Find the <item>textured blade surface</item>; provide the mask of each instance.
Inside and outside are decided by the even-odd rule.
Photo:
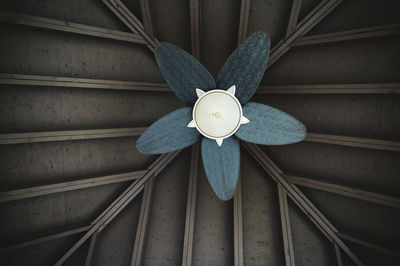
[[[217,196],[222,200],[228,200],[232,198],[235,192],[238,180],[240,163],[240,149],[238,140],[234,137],[231,137],[224,140],[221,147],[213,140],[207,138],[203,138],[201,147],[202,153],[202,158],[205,171],[210,184]]]
[[[258,87],[266,68],[268,60],[270,48],[270,38],[267,33],[258,32],[253,34],[237,47],[222,67],[218,75],[216,83],[218,88],[225,90],[231,86],[236,84],[236,91],[235,95],[242,104],[245,104],[252,96]]]
[[[174,92],[181,101],[188,105],[193,105],[198,98],[195,91],[196,88],[206,91],[216,88],[215,82],[212,76],[202,64],[189,54],[181,49],[171,44],[162,41],[155,49],[155,56],[160,69],[165,79]]]
[[[306,128],[302,123],[293,117],[277,109],[267,105],[250,102],[243,107],[243,115],[251,121],[247,124],[242,124],[236,133],[235,133],[237,137],[245,141],[266,145],[281,145],[294,143],[302,141],[306,135]]]
[[[141,135],[136,144],[137,149],[141,152],[147,154],[159,154],[173,151],[184,148],[193,144],[200,139],[201,136],[196,128],[188,128],[187,125],[192,119],[192,108],[186,107],[170,113],[161,118],[154,123]]]

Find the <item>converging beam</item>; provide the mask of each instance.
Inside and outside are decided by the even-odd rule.
[[[400,208],[400,198],[393,197],[360,189],[326,182],[314,180],[309,178],[302,177],[290,175],[284,175],[285,177],[290,183],[319,190],[333,193],[345,196],[379,204],[397,208]]]
[[[192,266],[192,259],[193,241],[195,222],[196,205],[197,193],[197,185],[199,165],[200,151],[200,145],[201,144],[197,143],[192,146],[191,160],[190,167],[189,180],[188,187],[187,204],[186,213],[185,228],[183,249],[182,266]]]
[[[239,24],[238,39],[238,45],[244,41],[246,39],[247,35],[248,23],[251,0],[243,0],[241,1],[240,18]]]
[[[302,4],[302,0],[292,0],[292,4],[291,11],[287,28],[286,35],[285,37],[287,38],[295,31],[297,24],[298,19]]]
[[[243,145],[256,160],[271,177],[276,182],[284,188],[287,194],[293,201],[307,216],[330,241],[338,244],[347,255],[354,261],[356,265],[364,265],[340,238],[337,233],[338,231],[329,221],[308,199],[295,185],[289,183],[284,177],[283,173],[261,149],[257,145],[249,143],[242,142]]]
[[[339,266],[343,266],[342,258],[341,256],[341,252],[339,247],[335,242],[334,245],[335,252],[337,264]]]
[[[141,171],[129,172],[118,174],[92,178],[83,179],[79,180],[59,183],[48,185],[38,186],[27,188],[8,191],[0,192],[0,203],[10,201],[27,198],[35,197],[57,193],[87,188],[97,186],[108,184],[117,183],[133,180],[143,177],[148,171],[148,170]]]
[[[85,262],[85,266],[90,266],[91,264],[92,259],[94,251],[95,245],[96,245],[96,241],[98,233],[97,232],[92,235],[88,251]]]
[[[333,135],[323,134],[311,133],[307,133],[305,141],[323,143],[353,147],[357,147],[371,149],[391,151],[400,151],[400,142],[396,141],[391,141],[374,139],[362,138],[352,137]]]
[[[244,265],[243,242],[243,220],[242,197],[242,184],[241,177],[239,177],[239,178],[236,190],[234,197],[234,253],[234,265],[237,266],[242,266]]]
[[[369,83],[367,84],[315,84],[293,85],[260,85],[256,92],[258,94],[389,94],[400,93],[400,83]]]
[[[10,12],[0,11],[0,21],[10,23],[52,30],[79,34],[89,36],[99,37],[109,39],[111,39],[133,43],[146,44],[146,41],[138,34],[133,33],[129,33],[108,29],[64,21],[40,17],[21,14]]]
[[[19,74],[14,74],[0,73],[0,84],[15,85],[27,85],[36,86],[57,87],[80,88],[90,88],[97,89],[118,90],[143,91],[172,92],[166,84],[158,83],[136,82],[128,81],[106,80],[93,79],[75,78],[66,77],[46,76],[31,75]]]
[[[315,27],[316,24],[318,23],[340,4],[344,0],[323,0],[319,5],[310,12],[310,14],[305,17],[297,26],[296,30],[288,37],[286,37],[277,44],[272,50],[267,67],[268,68],[270,67],[281,57],[289,50],[296,39],[306,34]]]
[[[144,247],[146,239],[146,235],[148,228],[150,213],[152,202],[152,195],[154,188],[154,177],[152,177],[146,184],[144,188],[139,219],[137,227],[134,245],[132,254],[131,265],[133,266],[142,264]]]
[[[395,35],[400,34],[400,23],[396,23],[398,24],[393,24],[380,26],[357,29],[336,32],[330,33],[313,35],[309,36],[304,36],[297,39],[291,46],[303,46],[320,44],[351,40],[367,38],[382,37],[380,36]]]
[[[280,212],[282,231],[283,241],[284,247],[284,251],[286,266],[293,266],[295,265],[293,245],[292,238],[291,227],[289,215],[289,211],[287,199],[287,195],[286,191],[282,185],[278,183],[278,190],[279,202]]]
[[[144,29],[147,34],[151,37],[154,37],[152,20],[151,17],[151,12],[149,4],[149,0],[140,0],[141,13],[142,13]]]
[[[161,155],[149,168],[149,171],[142,178],[135,181],[108,207],[91,223],[91,227],[79,241],[77,242],[57,261],[55,265],[60,266],[84,243],[87,239],[91,237],[94,233],[99,232],[103,229],[126,207],[143,189],[145,184],[151,177],[156,176],[173,160],[180,151],[173,152]]]
[[[190,13],[191,37],[191,42],[192,54],[196,59],[200,60],[200,34],[201,26],[200,28],[201,22],[201,13],[200,0],[191,0],[189,1]]]
[[[30,143],[43,142],[62,141],[94,139],[124,137],[139,136],[145,131],[146,127],[134,127],[132,128],[123,128],[103,129],[81,130],[57,131],[41,132],[19,133],[0,134],[0,145],[13,144],[19,144]]]

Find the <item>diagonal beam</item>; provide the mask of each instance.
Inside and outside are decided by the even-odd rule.
[[[359,39],[370,38],[392,35],[396,35],[400,34],[400,23],[394,24],[386,25],[364,28],[348,30],[330,33],[313,35],[309,36],[304,36],[299,38],[294,42],[292,46],[305,46],[319,44],[330,43],[344,41]]]
[[[342,258],[341,256],[341,252],[339,247],[335,242],[334,245],[335,252],[337,264],[339,266],[343,266]]]
[[[128,28],[134,32],[138,32],[143,38],[147,43],[148,48],[153,52],[158,43],[158,41],[149,35],[145,30],[143,25],[129,9],[119,0],[102,0],[111,11],[125,24]]]
[[[287,38],[295,31],[297,24],[300,11],[302,4],[302,0],[292,0],[292,4],[291,11],[288,24],[286,33],[285,38]]]
[[[128,81],[106,80],[93,79],[75,78],[65,77],[45,76],[18,74],[0,73],[0,84],[15,85],[27,85],[36,86],[57,87],[80,88],[87,88],[100,89],[115,90],[144,91],[171,92],[171,91],[166,84],[158,83],[136,82]]]
[[[234,259],[234,265],[237,266],[243,266],[244,264],[243,245],[243,220],[242,197],[242,184],[241,177],[239,177],[239,178],[236,190],[234,197],[234,252],[235,256]]]
[[[255,159],[272,178],[285,189],[287,194],[293,201],[310,219],[324,234],[329,240],[339,245],[344,252],[358,265],[363,265],[363,264],[341,239],[338,235],[338,231],[328,220],[308,199],[295,185],[289,183],[284,177],[283,173],[261,149],[257,145],[244,142],[241,142],[244,146]]]
[[[185,225],[184,242],[183,247],[182,266],[188,266],[192,265],[192,259],[193,241],[195,222],[196,205],[197,193],[197,185],[199,165],[200,151],[200,146],[199,142],[191,146],[192,148],[188,189],[187,202]]]
[[[314,28],[317,23],[318,23],[324,18],[333,10],[335,9],[337,5],[341,3],[344,0],[323,0],[318,6],[311,11],[309,15],[308,15],[298,24],[296,29],[289,37],[285,38],[278,43],[272,50],[267,67],[268,68],[270,67],[281,57],[289,50],[296,39],[307,34],[310,30]]]
[[[154,176],[145,184],[144,191],[142,200],[140,214],[136,234],[132,255],[131,264],[133,266],[142,264],[142,260],[145,242],[146,240],[146,235],[148,228],[150,213],[152,202],[152,195],[154,188]]]
[[[256,92],[258,94],[387,94],[400,93],[400,83],[365,83],[363,84],[315,84],[293,85],[261,85]]]
[[[0,192],[0,202],[6,202],[21,199],[35,197],[57,193],[87,188],[97,186],[108,184],[123,182],[140,178],[144,176],[149,170],[145,170],[143,171],[128,172],[124,173],[91,178],[84,179],[73,181],[64,182],[48,185],[36,186],[28,188]]]
[[[343,136],[323,134],[311,133],[307,133],[305,141],[312,142],[323,143],[353,147],[381,150],[392,151],[400,151],[400,142],[396,141],[391,141],[375,139],[362,138]]]
[[[0,254],[7,253],[16,250],[24,248],[30,246],[46,242],[65,237],[83,232],[87,231],[89,230],[91,226],[87,225],[88,226],[84,226],[77,228],[54,234],[49,235],[32,240],[31,240],[16,244],[5,247],[1,247],[0,250]]]
[[[289,215],[289,211],[287,199],[287,195],[286,191],[282,185],[278,183],[278,192],[279,200],[280,214],[282,229],[283,242],[284,246],[284,251],[286,266],[293,266],[295,265],[293,245],[292,238],[291,228]]]
[[[338,231],[338,236],[343,239],[365,247],[370,249],[375,250],[379,252],[384,253],[396,258],[400,258],[400,252],[389,249],[385,247],[380,246],[358,238],[339,232]]]
[[[97,232],[92,235],[88,251],[85,262],[85,266],[90,266],[91,264],[92,259],[94,251],[95,245],[96,245],[96,241],[98,233]]]
[[[103,129],[81,130],[55,131],[41,132],[19,133],[0,134],[0,145],[11,144],[21,144],[28,143],[45,142],[60,141],[81,140],[94,139],[109,138],[124,137],[139,136],[145,131],[146,127],[134,127],[132,128],[121,128]]]
[[[242,0],[241,2],[240,17],[238,35],[238,45],[240,44],[246,39],[247,35],[248,23],[251,0]]]
[[[140,0],[140,6],[143,19],[143,23],[145,32],[151,37],[154,37],[152,20],[151,17],[151,12],[149,4],[149,0]]]
[[[375,203],[379,204],[393,207],[400,208],[400,198],[393,197],[377,193],[371,192],[353,187],[345,186],[316,180],[308,178],[290,175],[283,175],[287,180],[290,183],[319,190],[333,193],[345,196]]]
[[[0,21],[10,23],[22,25],[44,29],[48,29],[58,31],[73,33],[87,36],[91,36],[122,41],[133,43],[146,44],[146,41],[139,34],[123,32],[114,30],[97,27],[65,21],[46,18],[10,12],[0,11]]]
[[[95,233],[99,232],[103,229],[143,190],[145,184],[151,177],[156,176],[173,160],[180,151],[173,152],[161,155],[149,168],[150,169],[142,178],[135,181],[107,208],[91,223],[91,227],[80,240],[73,245],[56,263],[55,265],[59,266],[63,264],[83,243]]]
[[[191,36],[191,42],[192,54],[196,59],[200,60],[200,40],[201,22],[200,24],[201,18],[201,13],[200,0],[190,0],[189,2],[190,14]]]

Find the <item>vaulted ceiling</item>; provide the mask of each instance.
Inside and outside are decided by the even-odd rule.
[[[394,0],[201,0],[56,0],[7,0],[1,2],[0,21],[0,130],[0,259],[2,265],[302,265],[398,265],[400,261],[400,96],[400,4]],[[168,41],[194,54],[215,76],[229,55],[247,36],[256,31],[266,31],[272,38],[272,48],[268,68],[253,101],[279,108],[303,122],[309,131],[305,142],[283,146],[262,146],[246,143],[241,144],[241,179],[233,201],[223,202],[217,198],[209,185],[202,166],[199,145],[161,156],[146,156],[136,151],[135,142],[145,128],[162,116],[182,106],[166,84],[155,62],[153,51],[159,41]]]

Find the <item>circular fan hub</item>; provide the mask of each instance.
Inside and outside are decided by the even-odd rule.
[[[202,95],[196,102],[193,109],[193,119],[199,132],[206,137],[212,139],[224,139],[234,134],[238,129],[241,123],[242,111],[241,105],[237,98],[229,92],[222,90],[211,90]]]

